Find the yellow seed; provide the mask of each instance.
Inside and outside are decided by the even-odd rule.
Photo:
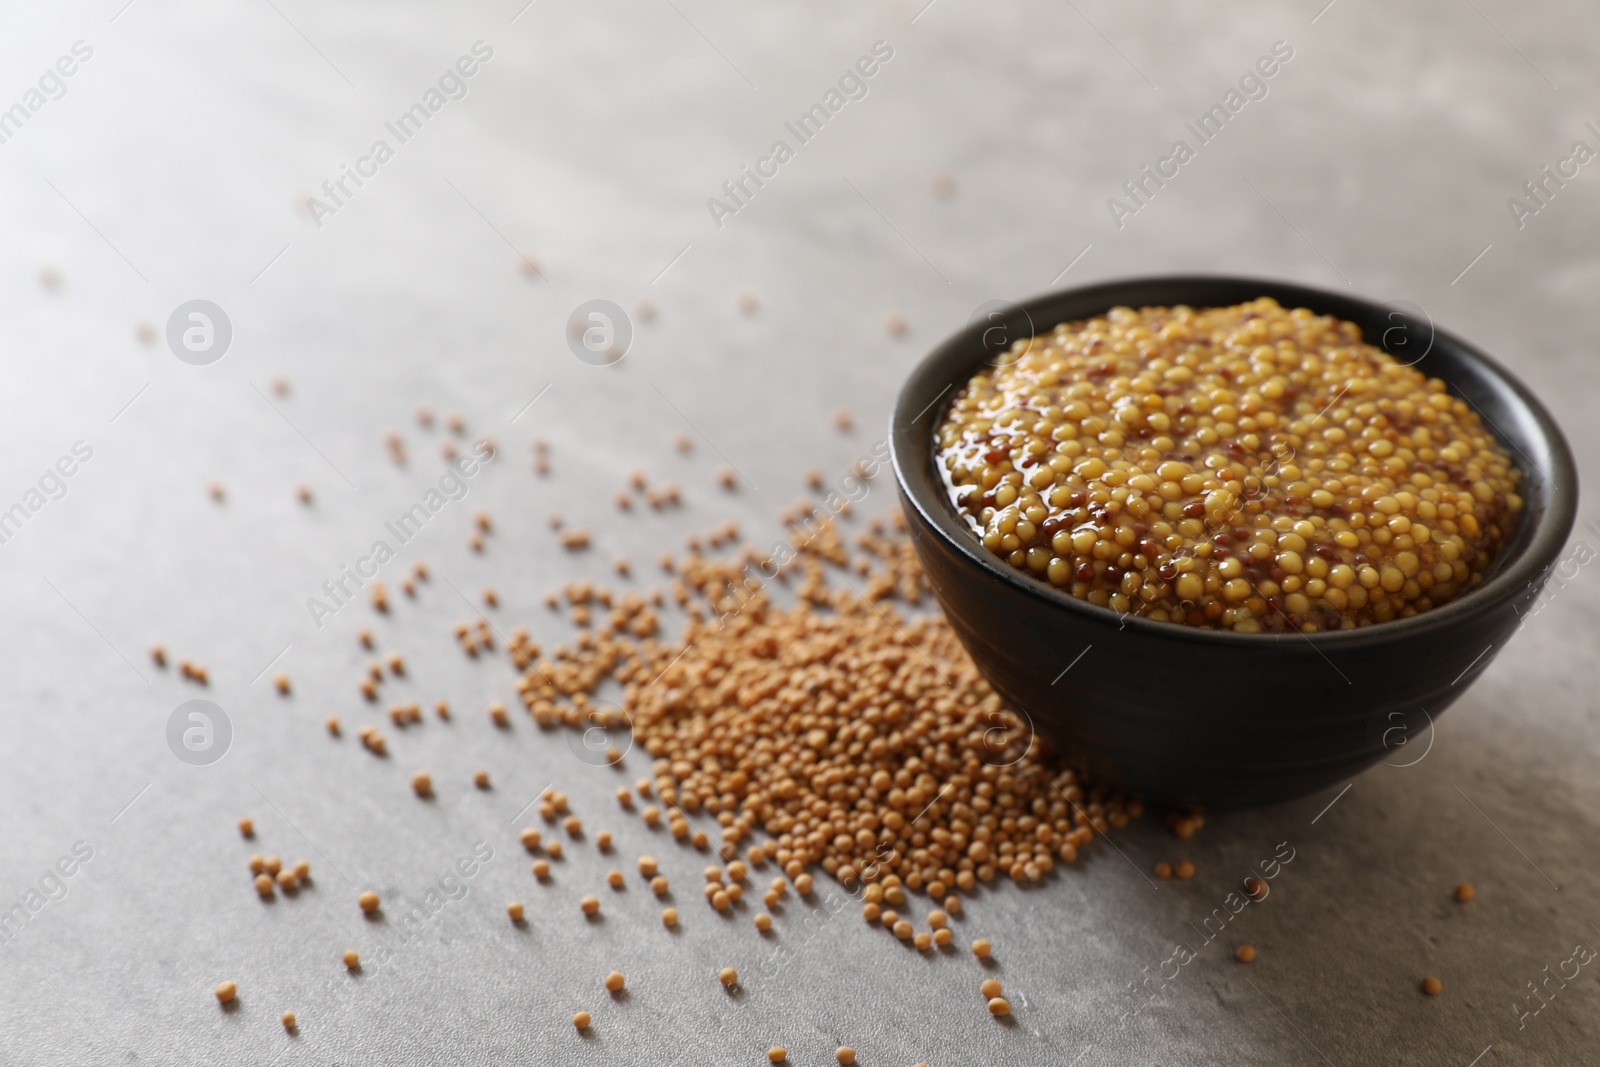
[[[774,1064],[785,1062],[787,1055],[785,1048],[775,1046],[769,1049],[767,1054],[770,1062]]]
[[[285,1029],[289,1031],[295,1031],[297,1028],[297,1017],[295,1012],[291,1011],[284,1011],[281,1016],[281,1022]]]
[[[856,1054],[854,1049],[848,1046],[840,1046],[836,1051],[836,1058],[841,1067],[852,1067],[856,1061]]]
[[[514,923],[519,923],[523,921],[525,913],[524,906],[520,901],[513,901],[507,904],[507,913],[510,919]]]
[[[585,1011],[580,1011],[575,1013],[572,1020],[575,1027],[580,1031],[588,1029],[591,1025],[592,1020],[589,1012]]]
[[[359,954],[354,950],[346,950],[342,956],[342,962],[347,969],[354,971],[360,968],[361,963]]]
[[[604,982],[605,988],[610,992],[614,993],[619,992],[624,988],[625,980],[623,975],[620,972],[612,971],[605,977]]]
[[[1430,976],[1423,979],[1421,986],[1422,991],[1426,994],[1432,996],[1438,996],[1442,991],[1442,983],[1437,977]]]
[[[1256,950],[1249,944],[1240,945],[1236,952],[1236,959],[1241,962],[1248,963],[1254,960],[1256,956]]]
[[[977,939],[972,944],[971,949],[974,956],[980,959],[985,959],[990,957],[991,951],[991,945],[989,941],[982,939]]]
[[[598,914],[600,907],[600,902],[597,897],[590,895],[585,895],[580,902],[580,908],[585,915],[592,916]]]
[[[621,872],[613,870],[607,874],[607,883],[614,889],[622,889],[625,884],[625,879]]]
[[[722,969],[719,973],[719,981],[726,987],[731,987],[737,983],[738,979],[737,971],[734,968],[728,967]]]
[[[1002,987],[999,981],[991,978],[984,981],[980,987],[980,991],[983,997],[987,1000],[1000,996],[1002,992]]]
[[[531,866],[531,873],[540,880],[544,880],[548,878],[550,873],[550,868],[549,863],[545,860],[541,859],[533,862]]]
[[[1000,997],[996,997],[989,1000],[987,1006],[990,1013],[997,1017],[1008,1015],[1011,1009],[1009,1002],[1005,999]]]
[[[379,895],[375,892],[369,891],[361,893],[358,899],[358,903],[361,910],[366,913],[371,914],[375,912],[379,909],[381,903]]]
[[[766,932],[770,930],[772,926],[772,920],[770,915],[765,913],[758,913],[753,920],[754,924],[759,931]]]
[[[237,992],[237,986],[235,982],[231,981],[222,981],[215,988],[215,994],[218,1001],[223,1004],[227,1004],[231,1002],[236,998]]]
[[[679,918],[677,909],[669,907],[663,910],[662,915],[662,921],[665,926],[670,928],[675,927],[678,923]]]

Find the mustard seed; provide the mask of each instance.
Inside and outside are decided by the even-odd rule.
[[[941,928],[934,931],[933,936],[933,942],[937,947],[942,948],[949,946],[953,940],[953,934],[951,930],[947,928]]]
[[[652,890],[656,895],[661,896],[665,895],[669,890],[669,884],[667,879],[663,876],[657,875],[650,880],[650,886]]]
[[[676,927],[679,919],[678,913],[675,908],[668,907],[663,910],[662,915],[662,919],[663,925],[669,928]]]
[[[238,829],[242,836],[248,839],[254,837],[255,830],[253,820],[247,817],[239,820]]]
[[[545,860],[541,859],[533,862],[531,866],[531,871],[533,875],[541,881],[547,879],[550,873],[550,868],[549,863]]]
[[[582,823],[577,817],[573,816],[566,819],[564,823],[564,828],[569,835],[574,837],[579,836],[582,832]]]
[[[1455,894],[1455,899],[1460,902],[1468,902],[1474,899],[1475,893],[1474,887],[1470,884],[1466,883],[1462,883],[1456,887]]]
[[[813,880],[810,874],[800,874],[794,881],[795,891],[802,896],[810,895],[813,889]]]
[[[992,978],[984,981],[980,986],[980,991],[985,1000],[989,1000],[1002,995],[1002,984],[997,980]]]
[[[265,858],[263,865],[263,869],[266,873],[275,877],[282,868],[282,862],[281,858],[275,855],[270,855]]]
[[[489,771],[483,770],[479,770],[474,773],[473,778],[474,785],[481,790],[486,790],[490,788],[491,782]]]
[[[222,981],[215,988],[215,995],[220,1004],[228,1004],[236,998],[237,992],[237,984],[232,981]]]
[[[1158,878],[1165,879],[1170,879],[1173,875],[1173,868],[1170,862],[1164,861],[1160,861],[1155,864],[1154,872]]]
[[[553,839],[545,843],[544,848],[547,855],[552,859],[560,859],[563,854],[563,847],[561,841]]]
[[[257,853],[252,855],[248,861],[248,867],[252,874],[261,874],[265,868],[265,859],[261,854]]]
[[[530,851],[537,849],[540,844],[542,835],[539,830],[532,827],[527,827],[522,830],[519,835],[519,839],[524,848]]]
[[[930,933],[926,931],[916,932],[913,941],[915,948],[920,951],[928,951],[932,945],[932,937]]]
[[[572,1020],[575,1027],[580,1031],[589,1029],[592,1021],[590,1013],[586,1011],[580,1011],[575,1013]]]
[[[910,922],[902,919],[893,924],[892,931],[895,937],[901,940],[909,940],[913,935],[913,928]]]
[[[293,870],[286,869],[280,871],[276,877],[276,881],[280,889],[288,893],[296,891],[299,885],[299,881]]]
[[[1177,863],[1173,871],[1179,879],[1187,880],[1193,877],[1195,873],[1195,865],[1186,859]]]
[[[620,871],[612,870],[607,875],[607,880],[609,885],[614,889],[618,890],[623,889],[625,885],[625,881],[624,877]]]
[[[157,667],[165,667],[167,663],[167,657],[164,648],[159,645],[151,647],[150,653],[152,660]]]
[[[281,695],[288,695],[291,690],[291,682],[289,676],[283,673],[280,673],[275,676],[274,682],[277,692]]]
[[[945,911],[937,910],[932,910],[928,915],[927,920],[930,927],[936,930],[945,927],[948,923],[948,916]]]
[[[607,990],[612,993],[620,992],[624,988],[625,982],[624,976],[619,971],[612,971],[604,978],[604,985]]]
[[[973,942],[971,948],[973,955],[980,959],[985,959],[990,957],[992,949],[989,941],[982,939],[978,939]]]
[[[282,1013],[281,1020],[282,1024],[286,1030],[292,1032],[297,1029],[297,1020],[296,1013],[292,1011],[286,1011]]]
[[[725,967],[719,973],[719,981],[726,987],[732,987],[738,982],[738,975],[736,969],[729,967]]]
[[[1252,945],[1244,944],[1239,947],[1236,951],[1236,958],[1239,962],[1248,963],[1253,961],[1256,956],[1256,951]]]
[[[346,950],[342,956],[342,961],[345,967],[349,970],[354,971],[359,969],[361,964],[359,953],[354,950]]]
[[[513,923],[521,923],[524,919],[525,912],[524,905],[518,901],[513,901],[507,904],[507,912],[508,916]]]
[[[776,1064],[784,1062],[787,1058],[787,1054],[784,1048],[775,1046],[769,1049],[767,1054],[770,1062]]]
[[[329,716],[325,722],[325,726],[330,735],[336,737],[340,737],[342,730],[342,726],[340,720],[337,716]]]
[[[1010,1013],[1011,1007],[1008,1001],[1001,997],[996,997],[989,1000],[987,1006],[991,1015],[998,1017],[1005,1016]]]
[[[774,890],[769,890],[763,897],[763,902],[766,907],[771,908],[775,907],[780,902],[780,895]]]
[[[879,904],[869,902],[863,905],[862,914],[865,921],[871,923],[878,921],[882,914],[882,910]]]
[[[583,913],[588,916],[595,916],[600,910],[600,902],[597,897],[590,895],[585,895],[580,902],[580,908]]]
[[[1424,993],[1430,996],[1438,996],[1442,991],[1442,983],[1437,977],[1429,976],[1422,979],[1421,988]]]
[[[264,898],[268,898],[272,896],[274,891],[274,881],[273,877],[265,873],[261,873],[256,876],[254,880],[254,886],[259,895]]]
[[[381,901],[377,893],[370,891],[365,891],[358,898],[358,903],[361,910],[368,914],[375,913],[379,909]]]
[[[304,882],[309,879],[311,871],[309,860],[301,859],[296,861],[292,869],[297,881]]]
[[[759,913],[754,916],[753,922],[756,928],[763,933],[769,931],[772,926],[772,917],[766,913]]]
[[[431,777],[427,772],[419,771],[413,775],[411,782],[412,788],[418,797],[427,798],[431,796],[433,791]]]
[[[1121,308],[1016,342],[1003,365],[976,375],[955,399],[938,433],[939,458],[957,503],[987,549],[1012,566],[1090,603],[1164,622],[1246,632],[1314,632],[1380,623],[1434,609],[1480,583],[1519,520],[1521,475],[1468,402],[1451,396],[1444,384],[1362,342],[1361,326],[1261,299],[1224,308]]]
[[[730,899],[727,893],[721,890],[714,890],[709,896],[711,905],[718,911],[726,911],[730,905]]]
[[[856,1061],[856,1054],[854,1049],[848,1046],[840,1046],[836,1051],[836,1058],[841,1067],[852,1067]]]

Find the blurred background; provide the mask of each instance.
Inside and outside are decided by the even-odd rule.
[[[1214,818],[1186,850],[1201,875],[1156,889],[1142,874],[1180,847],[1152,815],[1038,890],[1000,889],[973,907],[1003,956],[1016,1026],[960,1008],[972,974],[896,951],[849,916],[785,942],[797,955],[743,1003],[678,991],[726,964],[758,970],[768,947],[716,929],[665,946],[647,901],[594,935],[638,987],[637,1021],[579,1043],[568,1020],[600,972],[579,923],[546,923],[530,941],[508,932],[502,904],[527,879],[511,828],[521,805],[552,781],[590,807],[611,803],[612,776],[577,761],[557,737],[482,729],[481,707],[512,695],[509,664],[469,665],[448,638],[487,584],[543,640],[542,594],[630,555],[637,569],[726,517],[763,543],[814,467],[834,478],[881,439],[897,384],[920,356],[985,303],[1133,273],[1228,272],[1291,279],[1413,305],[1506,363],[1563,424],[1586,476],[1596,469],[1598,207],[1600,114],[1593,13],[1574,2],[1299,0],[1192,9],[1098,0],[982,6],[969,0],[743,5],[708,0],[388,2],[65,0],[0,13],[0,285],[8,388],[0,398],[0,694],[0,909],[27,913],[0,934],[0,1062],[756,1063],[772,1043],[817,1063],[848,1037],[866,1063],[1578,1063],[1600,1038],[1598,970],[1549,981],[1580,944],[1599,943],[1595,575],[1579,567],[1437,730],[1336,797]],[[439,778],[493,765],[497,790],[417,812],[394,768],[327,744],[326,715],[358,716],[364,602],[319,621],[307,605],[440,477],[447,412],[498,450],[467,490],[403,550],[387,581],[424,559],[439,579],[385,625],[425,693],[473,710],[471,728],[427,756]],[[336,952],[381,941],[348,903],[356,884],[414,897],[482,840],[502,859],[371,982],[351,983]],[[1149,989],[1142,985],[1241,871],[1287,840],[1297,856],[1249,935],[1263,955],[1247,974],[1220,953]],[[249,892],[235,820],[249,814],[273,851],[312,859],[322,898],[266,909]],[[168,742],[174,709],[201,694],[226,713],[215,761],[196,766]],[[681,487],[682,507],[621,516],[612,500],[634,467]],[[208,669],[204,693],[150,663],[154,644]],[[555,511],[593,535],[588,554],[565,553],[546,520]],[[476,509],[496,517],[482,554],[467,546]],[[219,1013],[211,986],[236,978],[241,1009]],[[1459,880],[1479,886],[1470,914],[1446,899]],[[863,510],[892,508],[894,488],[878,478]],[[1600,543],[1584,504],[1574,542]],[[535,473],[534,436],[548,441],[549,475]],[[1423,973],[1442,976],[1444,997],[1416,993]]]

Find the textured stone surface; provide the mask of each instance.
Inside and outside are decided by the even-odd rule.
[[[1177,842],[1150,816],[1036,889],[984,892],[956,925],[959,943],[986,936],[1015,1013],[1004,1023],[985,1014],[971,956],[922,958],[860,921],[855,904],[808,929],[791,906],[766,941],[698,900],[698,858],[615,810],[616,773],[583,765],[558,735],[488,726],[484,707],[511,694],[508,664],[465,660],[448,629],[492,582],[502,631],[526,623],[547,643],[566,629],[538,603],[544,590],[630,554],[643,587],[659,550],[729,515],[764,542],[811,465],[837,477],[877,440],[901,375],[983,301],[1129,273],[1210,270],[1280,276],[1416,303],[1514,368],[1564,423],[1586,474],[1597,461],[1596,168],[1589,165],[1519,230],[1505,202],[1598,121],[1594,24],[1576,3],[1265,3],[1198,11],[1092,0],[1066,5],[633,3],[306,4],[72,3],[4,14],[4,106],[82,39],[94,55],[0,147],[8,389],[0,420],[0,508],[8,508],[80,439],[94,454],[0,549],[6,693],[0,737],[0,907],[22,904],[43,879],[54,895],[0,946],[0,1061],[23,1063],[755,1063],[776,1042],[811,1064],[849,1042],[865,1064],[1567,1064],[1593,1059],[1600,994],[1589,964],[1534,1016],[1528,989],[1600,936],[1596,575],[1581,568],[1438,726],[1348,788],[1281,808],[1216,816],[1193,842]],[[304,603],[439,478],[438,441],[410,421],[418,404],[460,410],[502,453],[383,573],[426,558],[437,577],[383,620],[358,603],[316,629]],[[1171,144],[1279,40],[1294,58],[1119,230],[1105,201]],[[451,700],[457,719],[390,734],[388,761],[357,749],[362,625],[409,661],[382,699]],[[173,758],[163,732],[174,707],[200,693],[147,661],[154,642],[206,665],[235,737],[222,762],[197,768]],[[553,781],[592,828],[614,829],[615,858],[574,847],[548,887],[534,884],[515,836],[520,808]],[[584,300],[659,307],[616,367],[588,367],[567,351],[563,321]],[[133,335],[197,296],[227,309],[235,339],[220,363],[193,368]],[[894,55],[810,144],[784,131],[880,39]],[[384,130],[480,39],[494,55],[405,145]],[[402,939],[396,917],[481,840],[495,855],[416,935]],[[1295,851],[1270,892],[1206,943],[1202,921],[1280,841]],[[244,859],[254,850],[312,861],[316,887],[265,906],[251,892]],[[719,229],[705,201],[781,137],[796,155]],[[301,205],[383,136],[396,153],[318,229]],[[683,486],[684,508],[616,520],[612,497],[633,465]],[[668,934],[632,865],[648,849],[674,880],[683,926]],[[586,557],[562,553],[544,521],[553,509],[596,534]],[[388,923],[361,920],[354,896],[370,886],[394,903]],[[1193,881],[1154,883],[1144,875],[1158,859],[1195,861]],[[394,958],[352,979],[337,959],[349,947]],[[484,556],[464,546],[473,509],[496,517]],[[58,886],[45,875],[82,840],[94,856]],[[406,434],[411,464],[390,465],[381,438],[389,426]],[[532,434],[551,439],[553,476],[529,471]],[[210,990],[225,977],[240,983],[237,1009],[220,1012]],[[575,903],[587,891],[603,897],[604,920],[586,924]],[[1195,959],[1142,988],[1181,942]],[[417,802],[407,780],[426,766],[438,799]],[[748,478],[731,496],[712,477],[726,461]],[[715,982],[725,964],[746,976],[736,997]],[[600,983],[615,968],[630,992],[613,1002]],[[1249,678],[1194,678],[1196,684],[1249,691]],[[526,928],[506,923],[508,900],[528,903]],[[930,192],[937,171],[956,179],[949,201]],[[613,865],[631,875],[625,893],[603,887]],[[856,412],[852,434],[831,428],[835,408]],[[337,743],[319,725],[332,712],[348,724]],[[290,699],[270,691],[276,670],[295,679]],[[232,824],[248,813],[259,839],[241,842]],[[581,1008],[596,1019],[583,1039],[568,1021]],[[1449,896],[1462,879],[1479,890],[1467,907]],[[1245,940],[1261,953],[1247,968],[1231,958]],[[863,511],[891,503],[880,480]]]

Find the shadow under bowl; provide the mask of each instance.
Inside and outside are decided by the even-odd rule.
[[[1504,647],[1535,600],[1573,525],[1579,488],[1571,450],[1546,409],[1515,377],[1473,346],[1434,327],[1420,311],[1284,282],[1218,276],[1166,276],[1112,281],[1036,297],[956,333],[923,359],[902,388],[890,423],[891,456],[913,541],[934,592],[959,638],[994,688],[1073,763],[1101,782],[1158,802],[1228,807],[1285,801],[1346,781],[1378,760],[1411,763],[1431,740],[1432,720],[1458,698]],[[1097,607],[1018,571],[988,552],[950,501],[935,459],[934,434],[954,396],[998,349],[996,328],[1011,339],[1101,314],[1116,306],[1229,306],[1263,296],[1363,325],[1366,340],[1446,383],[1451,393],[1471,403],[1523,474],[1520,524],[1479,586],[1454,600],[1417,616],[1351,630],[1306,634],[1244,634],[1158,622]]]

